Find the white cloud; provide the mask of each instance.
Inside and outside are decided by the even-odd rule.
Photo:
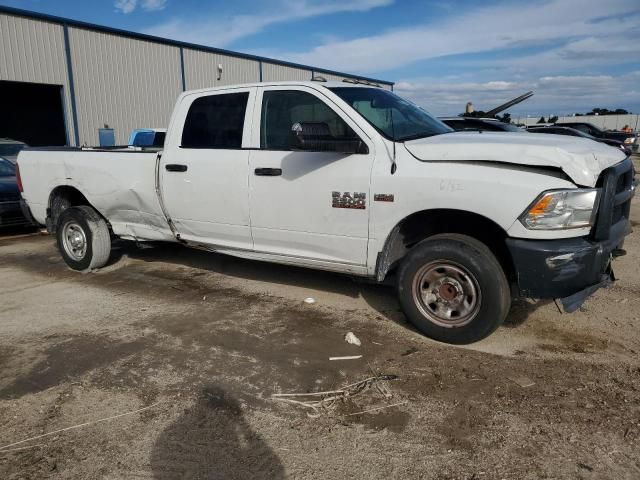
[[[138,0],[116,0],[114,4],[116,10],[124,14],[128,14],[133,12],[138,6]],[[140,5],[143,10],[148,11],[156,11],[163,10],[166,6],[168,0],[142,0]]]
[[[143,0],[142,4],[142,8],[147,11],[157,11],[162,10],[166,7],[167,1],[168,0]]]
[[[542,115],[563,114],[588,111],[595,107],[637,109],[640,104],[640,70],[622,75],[567,75],[547,76],[515,82],[500,81],[478,82],[461,82],[457,83],[445,82],[440,79],[424,79],[416,81],[402,81],[397,83],[394,90],[400,95],[408,98],[436,115],[456,115],[463,112],[467,102],[471,101],[478,110],[488,110],[530,90],[536,92],[532,98],[510,109],[513,116],[520,114]]]
[[[270,4],[268,11],[245,15],[223,16],[215,11],[196,19],[177,18],[172,20],[146,29],[144,33],[195,43],[221,47],[229,45],[236,40],[259,32],[271,25],[325,15],[344,12],[365,11],[392,4],[394,0],[332,0],[328,1],[310,0],[283,0],[276,5]]]
[[[114,4],[115,9],[120,12],[124,14],[128,14],[132,12],[136,9],[137,4],[137,0],[116,0]]]
[[[416,61],[451,55],[483,52],[516,47],[549,45],[559,41],[587,36],[594,37],[637,29],[640,22],[638,15],[622,15],[638,9],[637,0],[553,0],[542,2],[514,3],[478,8],[459,14],[453,14],[448,19],[431,22],[427,19],[417,26],[388,31],[377,35],[322,44],[307,52],[283,52],[276,54],[296,62],[302,62],[340,70],[358,71],[364,73],[388,70],[409,64]],[[574,52],[564,52],[569,56],[580,56],[589,46],[576,43]],[[602,47],[601,51],[604,55],[607,51]]]

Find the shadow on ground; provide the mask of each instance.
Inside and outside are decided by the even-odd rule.
[[[257,281],[288,286],[294,286],[323,291],[354,298],[362,297],[369,306],[383,317],[413,331],[417,331],[407,320],[400,308],[395,291],[395,277],[392,271],[383,284],[378,284],[363,278],[304,268],[243,259],[167,243],[161,243],[142,248],[131,242],[117,242],[110,263],[116,263],[123,255],[152,263],[157,262],[170,263],[205,270],[239,279]],[[534,301],[518,299],[513,302],[512,308],[505,322],[506,327],[515,328],[523,324],[536,309],[550,301]]]
[[[123,256],[151,263],[168,263],[180,266],[186,266],[242,280],[249,280],[285,286],[294,286],[312,290],[318,290],[355,299],[362,297],[370,307],[384,317],[413,330],[406,320],[400,309],[393,286],[393,277],[383,284],[377,284],[362,278],[324,271],[244,259],[221,254],[194,249],[170,243],[159,243],[149,247],[140,248],[133,242],[118,242],[115,247],[109,264],[117,263]]]
[[[151,456],[151,466],[155,479],[205,479],[209,480],[248,479],[256,480],[265,479],[272,479],[276,480],[284,478],[284,468],[280,460],[262,437],[252,429],[244,419],[242,409],[238,401],[218,386],[210,386],[203,390],[197,401],[192,407],[185,409],[183,414],[165,429],[155,442]]]
[[[0,226],[0,238],[8,238],[18,236],[29,235],[38,233],[41,229],[39,227],[29,226],[14,226],[4,227]]]

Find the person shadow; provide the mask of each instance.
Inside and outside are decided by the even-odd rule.
[[[151,456],[151,467],[155,479],[181,479],[226,480],[245,479],[260,480],[285,478],[283,464],[260,434],[252,430],[244,418],[240,403],[219,386],[208,386],[202,391],[194,405],[186,409],[183,414],[163,431],[154,444]]]

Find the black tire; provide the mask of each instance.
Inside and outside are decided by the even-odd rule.
[[[79,206],[66,208],[59,216],[56,232],[57,245],[63,259],[70,268],[80,271],[89,271],[104,266],[108,261],[111,250],[111,238],[107,223],[93,208],[86,206]]]
[[[65,210],[71,206],[71,202],[66,197],[57,195],[52,199],[51,203],[49,216],[47,217],[46,222],[47,229],[49,233],[55,233],[61,213]]]
[[[400,304],[409,321],[428,337],[442,342],[454,344],[469,344],[487,337],[502,324],[508,313],[511,301],[510,288],[503,269],[498,260],[485,244],[469,236],[457,234],[441,234],[425,239],[410,250],[401,263],[398,274],[398,293]]]

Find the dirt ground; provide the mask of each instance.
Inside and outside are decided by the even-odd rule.
[[[446,346],[426,339],[405,322],[390,288],[358,282],[344,276],[236,259],[175,246],[141,249],[124,243],[115,253],[113,265],[85,276],[66,269],[49,236],[36,234],[0,236],[0,479],[70,478],[345,479],[421,478],[430,479],[635,479],[640,478],[640,226],[640,198],[636,198],[632,218],[636,230],[625,244],[629,254],[614,263],[619,282],[599,292],[575,315],[560,314],[554,303],[518,302],[505,325],[488,339],[468,347]],[[318,410],[273,399],[273,393],[327,392],[375,375],[397,375]],[[362,347],[347,344],[343,338],[351,330],[362,340]],[[329,356],[362,355],[362,359],[330,361]],[[315,305],[302,302],[313,296]]]

